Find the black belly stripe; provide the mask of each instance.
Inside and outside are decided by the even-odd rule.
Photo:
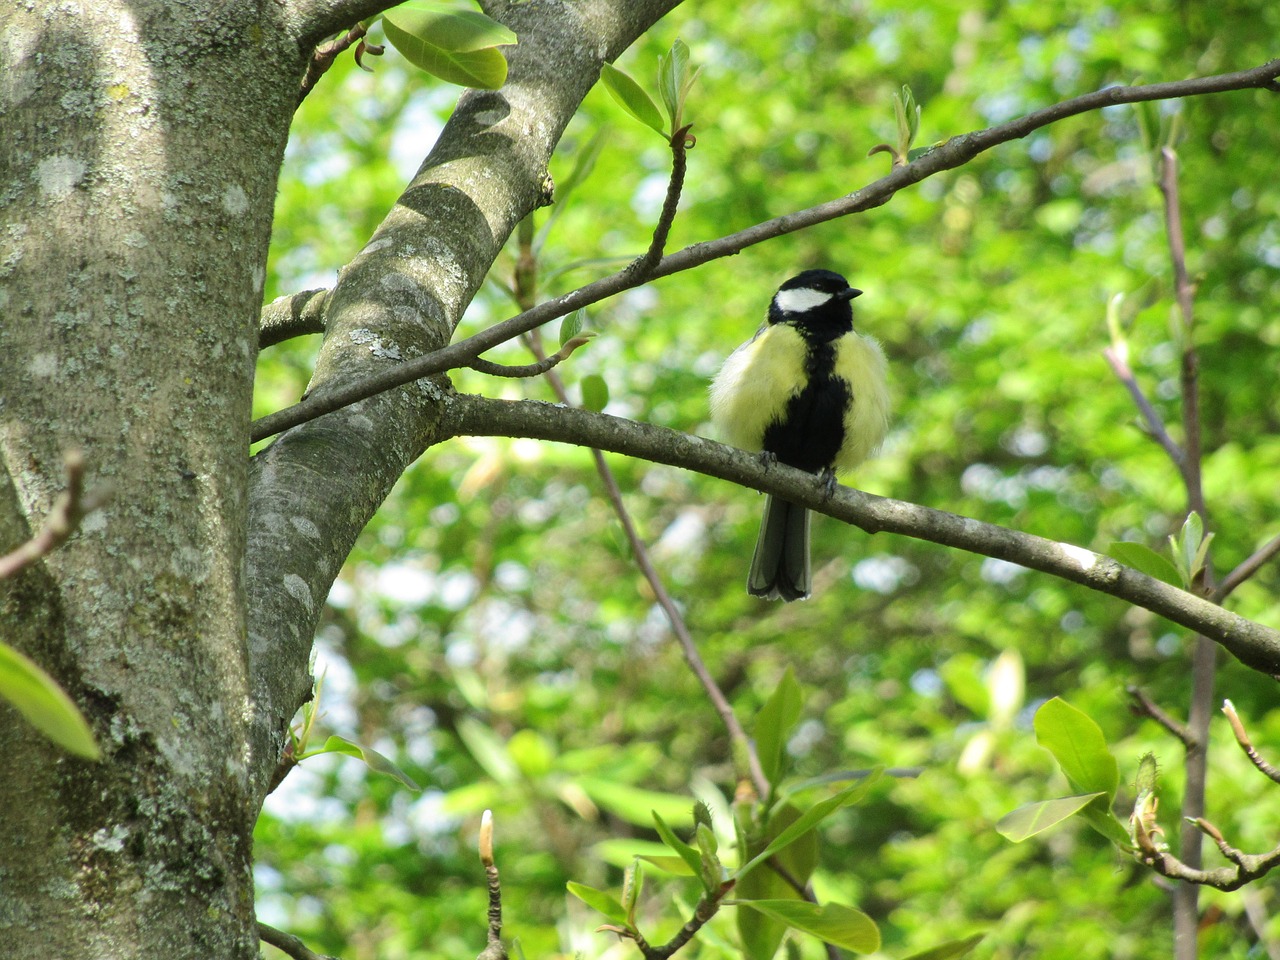
[[[807,343],[806,372],[808,381],[804,389],[789,401],[781,419],[773,422],[766,428],[763,440],[763,449],[776,455],[780,462],[814,473],[832,466],[844,440],[844,426],[845,414],[853,400],[850,384],[835,375],[835,343],[831,340],[809,335],[805,328],[798,328]]]

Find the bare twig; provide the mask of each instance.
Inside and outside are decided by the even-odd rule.
[[[1260,855],[1247,854],[1230,845],[1216,827],[1203,818],[1196,818],[1190,825],[1200,833],[1210,837],[1231,866],[1206,870],[1189,865],[1170,853],[1147,846],[1138,855],[1138,859],[1166,877],[1185,881],[1194,887],[1208,886],[1225,891],[1233,891],[1265,875],[1280,864],[1280,846]]]
[[[302,102],[332,65],[338,56],[353,45],[358,44],[363,45],[366,30],[362,23],[357,23],[340,36],[318,46],[313,53],[299,90],[298,103]],[[369,47],[369,53],[382,53],[381,47]]]
[[[1102,351],[1104,357],[1121,383],[1128,389],[1145,422],[1152,437],[1157,441],[1182,473],[1185,454],[1170,435],[1163,420],[1138,385],[1132,370],[1126,361],[1114,347],[1108,346]]]
[[[1224,701],[1222,712],[1227,716],[1236,740],[1246,755],[1258,770],[1274,782],[1280,783],[1280,770],[1273,766],[1260,755],[1252,743],[1230,699]]]
[[[0,580],[7,579],[60,547],[78,527],[84,516],[104,503],[111,496],[108,488],[97,489],[86,496],[83,487],[85,463],[83,455],[79,450],[71,449],[64,454],[64,466],[67,478],[67,487],[54,503],[41,528],[31,539],[0,557]]]
[[[261,922],[257,922],[257,929],[260,940],[280,950],[295,960],[335,960],[332,956],[316,953],[308,948],[298,937],[279,930]]]
[[[1208,515],[1202,482],[1201,459],[1201,426],[1198,383],[1199,361],[1194,342],[1193,288],[1186,268],[1185,241],[1180,210],[1177,155],[1167,144],[1161,150],[1159,185],[1163,197],[1167,238],[1175,281],[1175,297],[1181,319],[1181,391],[1184,440],[1181,461],[1175,459],[1186,488],[1188,512],[1196,511],[1207,526]],[[1202,862],[1201,835],[1198,826],[1206,809],[1208,733],[1214,695],[1217,650],[1206,636],[1196,635],[1191,653],[1192,689],[1187,723],[1186,758],[1186,782],[1183,795],[1180,840],[1181,861],[1190,871],[1200,869]],[[1198,954],[1199,894],[1196,885],[1182,885],[1173,891],[1176,960],[1195,960]],[[1200,591],[1212,594],[1212,567],[1206,562]]]
[[[1275,89],[1280,65],[1280,58],[1246,71],[1150,85],[1110,87],[1058,103],[1003,124],[952,138],[905,166],[844,197],[779,217],[710,241],[699,243],[663,257],[645,277],[626,269],[541,304],[438,351],[408,360],[368,377],[318,392],[304,401],[253,422],[250,439],[255,442],[377,394],[462,365],[482,353],[557,318],[651,280],[681,272],[736,253],[748,247],[819,224],[884,205],[897,192],[938,173],[961,166],[994,146],[1024,137],[1051,123],[1107,106],[1257,88]]]
[[[704,893],[695,908],[692,916],[668,942],[660,946],[653,946],[637,931],[610,926],[606,928],[634,941],[646,960],[666,960],[690,941],[693,937],[718,911],[723,900],[734,887],[733,881],[727,881],[713,894]]]
[[[1185,241],[1180,210],[1177,155],[1167,146],[1162,148],[1159,184],[1164,200],[1166,230],[1175,281],[1175,297],[1182,323],[1181,393],[1183,406],[1184,442],[1184,455],[1179,465],[1183,473],[1190,503],[1189,508],[1205,518],[1206,512],[1200,476],[1201,456],[1198,381],[1199,362],[1193,335],[1194,320],[1193,305],[1194,289],[1187,272],[1185,254]]]
[[[501,940],[502,920],[502,906],[500,880],[493,853],[493,831],[491,811],[485,810],[482,816],[478,845],[480,858],[486,874],[489,900],[488,911],[487,943],[485,948],[478,956],[477,960],[508,960],[508,955]]]
[[[662,259],[669,233],[678,209],[678,205],[687,169],[687,150],[693,147],[697,140],[688,133],[693,124],[687,124],[674,132],[669,139],[672,156],[672,167],[663,206],[648,249],[644,255],[628,266],[627,270],[640,277],[647,277]]]
[[[543,355],[536,363],[520,365],[504,365],[478,358],[469,362],[467,366],[483,374],[507,378],[528,378],[546,374],[568,357],[576,350],[590,341],[591,337],[579,336],[570,339],[556,353],[549,356]]]
[[[1184,724],[1170,716],[1141,689],[1135,685],[1129,685],[1125,689],[1131,700],[1130,708],[1134,713],[1149,717],[1174,735],[1185,747],[1189,747],[1194,741],[1191,733]]]
[[[1221,602],[1239,586],[1251,577],[1280,552],[1280,535],[1277,535],[1229,573],[1214,590],[1210,598],[1216,602]]]

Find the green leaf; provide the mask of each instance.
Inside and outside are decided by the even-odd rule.
[[[701,869],[701,857],[699,851],[679,839],[670,829],[660,815],[654,810],[652,817],[660,837],[686,864],[694,876],[700,875]]]
[[[787,925],[772,917],[752,911],[738,911],[736,918],[739,936],[750,960],[771,960],[786,933]],[[778,871],[768,866],[752,871],[738,880],[734,896],[743,900],[799,899],[800,895]],[[773,861],[780,865],[793,880],[801,884],[807,884],[816,867],[818,859],[818,838],[816,830],[811,830],[774,855]],[[744,860],[753,857],[802,816],[801,811],[789,802],[778,806],[771,815],[764,835],[739,842],[745,847]]]
[[[811,934],[830,944],[857,953],[872,953],[880,948],[880,935],[874,922],[864,913],[848,906],[832,903],[821,905],[799,900],[767,900],[759,901],[733,900],[735,905],[752,909],[780,921],[797,930]]]
[[[422,0],[413,0],[385,11],[383,23],[390,22],[399,30],[425,40],[437,47],[450,52],[471,52],[499,45],[512,45],[517,43],[517,35],[506,26],[478,11],[459,8],[452,4]]]
[[[392,777],[411,789],[416,791],[422,789],[388,758],[374,750],[334,734],[328,738],[323,746],[298,759],[328,753],[337,753],[361,759],[372,771]]]
[[[654,130],[665,139],[667,135],[665,131],[661,113],[652,99],[631,77],[607,63],[602,65],[601,80],[605,88],[620,106],[635,119]]]
[[[683,85],[688,71],[689,53],[687,45],[677,38],[674,42],[668,55],[659,55],[659,90],[671,122],[671,131],[675,130],[681,113]]]
[[[968,955],[976,945],[984,939],[985,934],[975,934],[966,938],[947,942],[921,952],[910,955],[904,960],[951,960]]]
[[[46,737],[73,754],[86,759],[97,760],[102,756],[86,721],[71,699],[51,677],[34,662],[8,645],[0,642],[0,697],[11,702],[21,715]]]
[[[1038,743],[1052,753],[1072,786],[1082,793],[1095,792],[1104,794],[1108,802],[1114,797],[1119,780],[1118,765],[1108,748],[1100,727],[1086,714],[1056,696],[1043,704],[1035,714],[1034,727]]]
[[[1109,555],[1120,562],[1152,577],[1175,586],[1182,586],[1184,581],[1177,568],[1166,558],[1145,545],[1137,542],[1119,541],[1111,543],[1107,551]]]
[[[628,923],[627,911],[617,899],[608,893],[577,882],[570,881],[566,884],[568,892],[583,902],[616,923],[625,927]]]
[[[1052,698],[1036,712],[1034,723],[1038,742],[1052,753],[1072,786],[1080,794],[1096,792],[1100,794],[1082,810],[1082,814],[1091,827],[1112,841],[1130,847],[1132,842],[1125,828],[1109,810],[1119,781],[1118,764],[1107,747],[1101,728],[1087,715],[1058,698]]]
[[[759,711],[754,727],[757,750],[762,770],[769,783],[776,786],[784,773],[785,748],[788,738],[800,715],[802,703],[802,694],[792,668],[788,666],[776,688]]]
[[[559,346],[563,347],[568,341],[579,335],[585,322],[585,309],[578,309],[567,315],[562,321],[559,334]]]
[[[869,776],[810,808],[747,863],[739,868],[735,875],[740,880],[772,855],[811,831],[823,820],[838,809],[858,802],[863,799],[870,789],[880,778],[882,772],[878,769]]]
[[[1086,807],[1095,799],[1105,795],[1099,792],[1024,804],[1003,817],[994,825],[997,832],[1012,842],[1021,842],[1071,817]]]
[[[609,391],[607,383],[603,377],[597,374],[592,374],[583,378],[580,384],[583,405],[586,409],[596,412],[601,412],[609,402]]]
[[[496,89],[502,86],[507,76],[507,60],[494,44],[513,43],[516,38],[510,31],[479,13],[460,11],[428,10],[407,6],[394,9],[383,15],[383,26],[388,39],[410,62],[436,77],[462,86],[484,89]],[[480,23],[477,19],[488,21],[488,25]]]
[[[638,858],[670,874],[680,876],[694,876],[694,872],[682,858],[678,856],[642,855]]]

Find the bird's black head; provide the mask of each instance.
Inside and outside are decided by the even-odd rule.
[[[768,320],[770,324],[792,323],[802,328],[834,336],[852,329],[851,300],[863,292],[851,287],[843,276],[833,271],[822,269],[814,269],[805,271],[783,283],[771,301]]]

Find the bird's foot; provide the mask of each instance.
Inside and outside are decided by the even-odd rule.
[[[824,498],[828,500],[834,495],[837,485],[837,480],[835,471],[832,468],[828,467],[823,469],[819,472],[818,477],[823,486]]]

